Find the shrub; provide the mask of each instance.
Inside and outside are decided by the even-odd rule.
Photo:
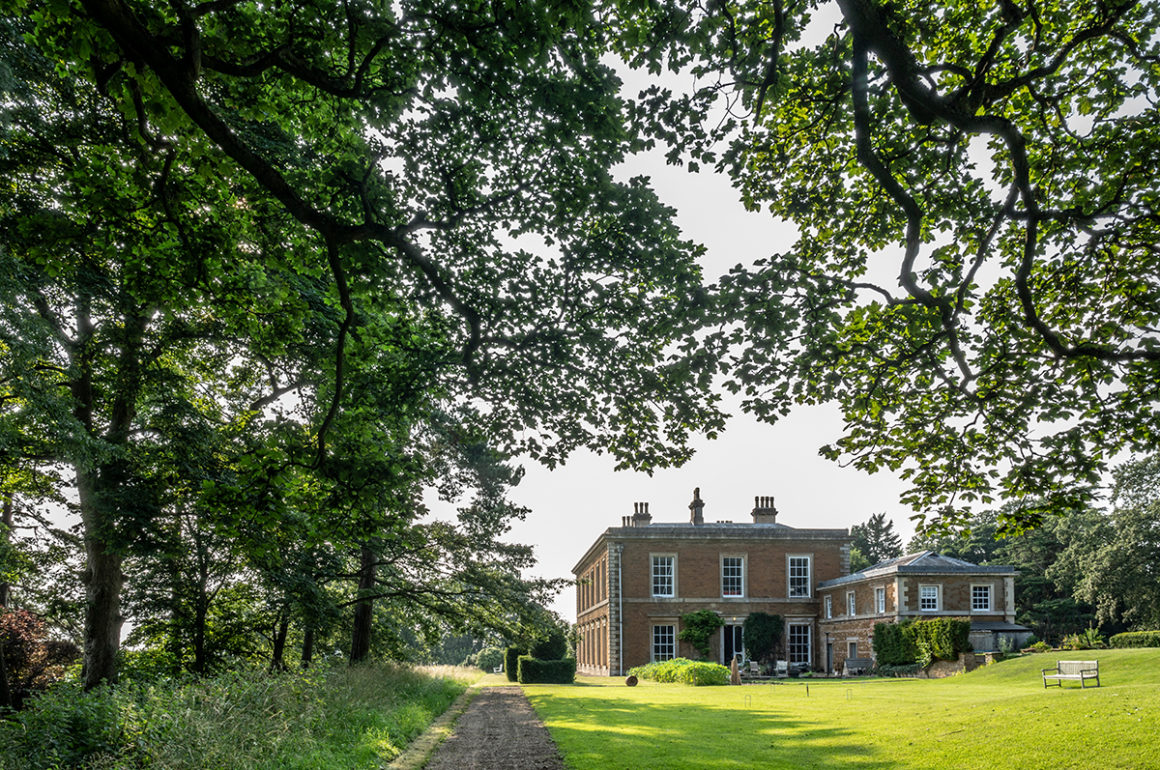
[[[485,672],[491,672],[495,667],[504,665],[505,651],[497,647],[486,647],[477,653],[476,658],[476,665]]]
[[[682,629],[677,636],[680,640],[689,642],[702,656],[707,657],[710,653],[710,640],[714,634],[724,623],[723,619],[716,613],[710,610],[701,610],[680,616]]]
[[[1109,641],[1110,646],[1114,648],[1155,647],[1160,647],[1160,631],[1137,631],[1117,634],[1111,637]]]
[[[1064,649],[1071,650],[1076,650],[1099,649],[1106,648],[1107,644],[1102,634],[1095,628],[1090,627],[1083,632],[1065,636],[1061,645]]]
[[[1038,653],[1044,653],[1052,650],[1051,644],[1041,641],[1036,641],[1024,649],[1025,652]]]
[[[630,669],[628,675],[663,683],[681,683],[695,686],[728,685],[730,680],[730,670],[723,665],[702,661],[693,661],[683,658],[676,658],[671,660],[647,664]]]
[[[532,646],[528,654],[533,657],[543,660],[563,660],[567,655],[567,638],[564,630],[558,627],[553,627],[548,631],[546,636],[537,640]]]
[[[777,615],[761,612],[753,612],[745,619],[743,627],[743,637],[745,648],[753,659],[761,661],[768,661],[773,656],[781,637],[783,625],[781,617]]]
[[[553,660],[545,660],[526,655],[518,657],[518,682],[522,684],[540,683],[561,684],[571,684],[575,681],[576,661],[573,657]]]
[[[888,623],[875,624],[873,643],[876,659],[880,665],[895,666],[918,662],[925,666],[936,660],[955,660],[959,654],[970,650],[969,637],[970,621],[952,618],[937,618],[926,620],[920,620],[898,624]]]
[[[118,701],[118,693],[104,685],[85,693],[79,681],[59,684],[30,698],[24,709],[14,714],[9,729],[0,734],[0,753],[17,762],[0,766],[35,768],[73,767],[91,756],[103,754],[117,755],[133,733],[139,732],[139,726],[134,724],[137,711]]]
[[[909,663],[911,664],[893,665],[880,665],[876,667],[875,671],[879,676],[888,677],[906,677],[915,676],[922,670],[922,666],[917,663]]]
[[[0,606],[0,648],[4,656],[4,668],[8,676],[8,686],[12,700],[11,707],[21,709],[24,700],[34,693],[44,690],[64,676],[66,668],[80,657],[80,650],[70,642],[47,639],[46,623],[38,616],[25,610],[6,610]]]
[[[516,647],[508,647],[505,652],[503,665],[508,681],[516,682],[518,675],[518,658],[526,652]]]

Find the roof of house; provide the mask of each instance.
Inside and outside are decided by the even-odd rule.
[[[825,588],[884,577],[897,574],[905,574],[975,575],[979,574],[996,575],[1015,575],[1017,571],[1012,566],[1002,565],[979,565],[932,551],[927,550],[892,559],[886,560],[849,575],[819,583],[818,588]]]

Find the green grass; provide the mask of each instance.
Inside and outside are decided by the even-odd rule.
[[[1131,649],[1053,653],[1025,656],[945,680],[791,680],[783,684],[701,688],[644,682],[630,689],[619,679],[582,677],[576,686],[529,685],[524,688],[572,769],[619,768],[923,768],[1160,768],[1160,649]],[[1039,671],[1060,659],[1099,659],[1102,687],[1081,689],[1077,683],[1044,690]]]
[[[462,693],[479,672],[465,669],[423,670],[400,666],[371,664],[352,668],[344,666],[272,675],[262,671],[235,671],[199,680],[160,680],[149,684],[81,693],[76,683],[58,686],[11,722],[0,726],[0,768],[164,768],[168,770],[376,770],[395,757]]]

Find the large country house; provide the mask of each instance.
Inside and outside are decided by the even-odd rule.
[[[622,518],[621,526],[605,529],[573,569],[577,584],[578,671],[595,675],[621,675],[634,665],[681,656],[696,657],[690,645],[678,639],[683,614],[709,608],[725,621],[712,647],[712,657],[726,664],[737,654],[744,656],[741,625],[751,612],[773,613],[784,619],[783,657],[789,667],[839,672],[848,657],[870,657],[872,626],[878,622],[945,615],[972,618],[972,641],[977,650],[995,649],[1003,635],[1023,638],[1028,630],[1014,624],[1012,586],[1015,571],[1008,567],[982,567],[928,552],[902,557],[850,575],[850,535],[847,529],[799,529],[778,522],[773,497],[757,497],[748,522],[705,522],[699,489],[694,491],[688,523],[653,522],[647,503],[634,503],[634,514]]]

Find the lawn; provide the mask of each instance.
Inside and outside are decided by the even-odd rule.
[[[945,680],[790,680],[785,683],[703,688],[645,682],[630,689],[619,679],[581,677],[576,686],[530,685],[524,688],[572,769],[621,768],[923,768],[1160,768],[1160,649],[1138,649],[1052,653],[1026,656]],[[1039,671],[1060,659],[1099,659],[1102,687],[1081,689],[1078,684],[1068,683],[1044,691]]]

